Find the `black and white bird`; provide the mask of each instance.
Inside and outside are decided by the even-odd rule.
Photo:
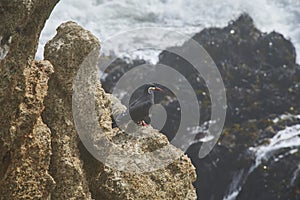
[[[151,107],[154,103],[154,92],[157,91],[162,92],[164,91],[155,84],[146,84],[144,87],[142,94],[137,98],[131,102],[130,101],[129,107],[126,111],[119,115],[116,119],[116,121],[118,125],[122,125],[129,122],[131,120],[132,120],[136,123],[143,126],[147,126],[148,125],[145,121],[145,120],[149,115],[149,111]]]

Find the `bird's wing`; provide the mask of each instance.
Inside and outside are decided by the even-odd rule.
[[[148,111],[152,104],[153,103],[149,100],[147,100],[145,101],[137,102],[133,105],[131,105],[129,111],[130,113],[143,112]]]
[[[134,106],[139,102],[144,101],[144,97],[143,96],[136,99],[132,102],[129,104],[129,109]]]
[[[142,96],[136,99],[132,102],[129,104],[129,110],[131,111],[132,108],[142,104],[145,102],[149,103],[147,102],[150,102],[151,104],[152,100],[152,96],[148,96],[148,95],[146,96]]]

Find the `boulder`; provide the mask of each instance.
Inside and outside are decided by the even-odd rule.
[[[150,127],[146,128],[135,127],[134,134],[143,136],[134,137],[116,128],[112,130],[111,112],[120,112],[125,109],[118,99],[104,92],[101,86],[100,79],[97,74],[96,58],[100,47],[99,41],[90,33],[73,22],[68,22],[61,25],[57,30],[57,35],[46,44],[44,57],[53,63],[56,72],[49,82],[49,94],[45,102],[45,110],[43,114],[43,119],[53,134],[52,143],[53,153],[50,171],[57,185],[52,197],[61,198],[70,198],[77,194],[82,198],[89,198],[87,189],[89,188],[93,199],[197,199],[192,183],[196,179],[194,169],[189,159],[178,149],[171,146],[165,136]],[[147,170],[152,168],[143,168],[143,164],[149,166],[156,164],[143,155],[164,147],[169,147],[165,153],[162,151],[161,156],[177,155],[176,159],[171,161],[166,167],[152,171]],[[94,158],[85,146],[87,144],[93,146],[97,155],[123,158],[111,161],[117,163],[110,163],[104,159],[105,163],[101,162]],[[96,119],[90,117],[92,110],[79,107],[90,103],[84,98],[93,94],[92,103],[95,107]],[[85,142],[80,142],[77,130],[87,132],[89,139]],[[100,125],[97,129],[85,129],[93,126],[92,121]],[[102,145],[107,137],[114,145]],[[129,162],[129,168],[122,170],[122,163],[126,166]],[[101,137],[96,131],[102,129]],[[81,150],[78,151],[78,144]],[[73,117],[76,116],[77,122]],[[74,84],[78,82],[83,84]]]
[[[111,117],[112,112],[120,112],[124,107],[118,100],[105,92],[96,73],[97,69],[96,63],[100,48],[99,40],[89,32],[73,22],[67,22],[58,27],[56,36],[45,45],[44,61],[38,61],[34,60],[40,33],[53,8],[58,1],[34,0],[32,1],[1,1],[0,6],[0,41],[0,102],[1,108],[0,119],[0,199],[138,199],[196,199],[195,189],[192,184],[196,178],[195,170],[189,158],[178,149],[170,145],[166,137],[151,127],[143,128],[135,127],[134,134],[143,136],[134,137],[117,128],[113,129]],[[155,160],[149,160],[143,155],[162,149],[159,154],[163,157],[157,161],[176,154],[176,159],[172,160],[164,167],[149,171],[140,164],[137,159],[125,158],[126,162],[131,163],[133,168],[143,173],[136,173],[118,169],[109,163],[95,159],[85,146],[77,128],[75,117],[87,116],[89,112],[85,110],[76,109],[77,103],[92,103],[96,115],[89,121],[85,121],[88,128],[92,121],[96,123],[102,131],[101,137],[93,132],[88,132],[91,144],[95,145],[97,153],[109,156],[125,156],[127,152],[132,154],[137,158],[142,158],[145,166],[156,166]],[[93,83],[92,88],[74,84],[81,79],[77,75],[81,73],[92,76],[88,81],[88,86]],[[98,143],[104,138],[111,141],[119,148],[112,148],[112,145],[102,146]],[[88,96],[92,91],[95,97],[93,102],[83,102],[84,96]],[[73,98],[81,89],[85,93],[77,98]],[[92,55],[93,60],[86,60],[87,55]],[[111,100],[113,106],[119,108],[111,109]],[[92,68],[83,68],[86,64]],[[121,160],[114,160],[120,164]],[[168,147],[166,152],[163,147]]]

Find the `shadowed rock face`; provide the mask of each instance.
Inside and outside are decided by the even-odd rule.
[[[199,161],[198,154],[200,144],[193,145],[187,152],[196,166],[199,179],[195,182],[199,199],[222,199],[228,194],[231,186],[238,179],[236,174],[244,170],[245,175],[256,158],[248,148],[258,146],[261,141],[267,141],[279,131],[284,129],[285,122],[273,123],[271,119],[284,113],[300,113],[299,104],[300,66],[295,63],[296,58],[295,49],[291,42],[278,33],[263,33],[257,29],[249,15],[243,14],[237,20],[230,22],[228,26],[223,28],[213,28],[205,29],[192,37],[204,47],[214,60],[222,76],[225,85],[228,105],[227,112],[226,125],[219,143],[207,158]],[[242,190],[236,199],[299,199],[299,185],[289,184],[293,173],[298,168],[299,152],[286,157],[278,162],[268,159],[257,167],[251,175],[242,178],[245,185],[241,184]],[[160,63],[166,64],[184,73],[188,77],[198,94],[208,93],[203,83],[197,81],[189,64],[182,59],[165,51],[160,56]],[[201,116],[206,121],[210,116],[210,100],[208,96],[199,95],[198,98],[202,103]],[[287,149],[280,149],[274,152],[273,158],[284,153],[289,154]],[[269,131],[270,126],[275,130],[272,135]],[[285,185],[279,179],[284,180]],[[265,165],[268,169],[263,169]]]
[[[39,1],[8,2],[3,0],[0,4],[0,24],[1,48],[9,51],[6,55],[1,55],[0,82],[0,103],[1,107],[0,118],[0,199],[71,199],[196,199],[195,189],[192,184],[196,178],[195,170],[189,158],[176,148],[171,146],[170,151],[160,155],[175,154],[180,156],[164,168],[151,172],[138,174],[120,171],[105,165],[92,157],[80,141],[74,122],[72,106],[72,95],[80,90],[91,92],[87,88],[74,86],[75,79],[86,56],[93,53],[96,59],[100,49],[100,43],[96,37],[73,22],[67,22],[58,27],[56,36],[46,44],[44,53],[45,61],[34,61],[39,36],[40,32],[57,1]],[[122,152],[131,152],[136,156],[140,156],[169,145],[167,138],[162,134],[150,127],[141,129],[137,128],[134,133],[144,132],[145,137],[133,137],[117,129],[112,129],[111,112],[120,112],[124,107],[118,100],[105,93],[96,74],[89,72],[97,69],[95,59],[90,63],[91,68],[83,69],[84,73],[90,74],[95,77],[94,100],[96,115],[96,122],[103,131],[103,135],[113,142],[121,151],[116,151],[109,146],[96,146],[101,154],[110,153],[119,154],[123,156]],[[100,137],[93,132],[89,132],[92,144],[97,144]],[[134,168],[141,169],[140,165],[132,163]],[[86,103],[79,97],[76,103]],[[77,113],[84,116],[88,114],[86,111]],[[130,157],[124,160],[130,161]],[[111,109],[111,102],[114,107]]]
[[[295,63],[296,56],[294,47],[292,43],[284,38],[280,33],[274,32],[268,34],[262,32],[256,28],[251,17],[247,14],[243,14],[235,21],[230,22],[228,26],[223,28],[208,28],[193,36],[192,38],[203,46],[213,59],[217,66],[220,72],[225,85],[228,105],[226,124],[240,123],[246,120],[262,118],[272,114],[281,114],[285,112],[296,112],[299,107],[299,84],[300,80],[299,76],[300,70],[300,66]],[[201,100],[203,107],[201,112],[204,121],[208,119],[210,110],[210,100],[208,95],[201,94],[209,94],[203,81],[197,81],[200,76],[196,76],[190,64],[177,56],[167,51],[160,53],[160,63],[173,67],[186,76],[193,86],[198,95],[198,99]]]

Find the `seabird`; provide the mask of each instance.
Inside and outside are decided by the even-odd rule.
[[[139,97],[132,102],[130,102],[129,107],[126,111],[119,115],[116,119],[117,124],[120,125],[124,124],[130,121],[130,119],[134,121],[136,123],[143,126],[147,126],[148,125],[145,121],[145,120],[149,115],[149,111],[151,107],[154,103],[154,91],[157,91],[162,92],[164,91],[155,84],[146,84],[142,93]]]

